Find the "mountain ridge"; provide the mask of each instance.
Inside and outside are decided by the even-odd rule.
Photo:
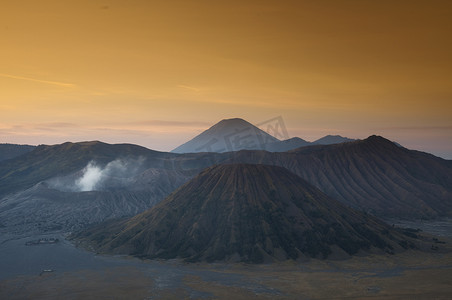
[[[17,144],[1,143],[0,146],[0,162],[6,160],[12,159],[27,153],[33,150],[36,146],[29,145]]]
[[[242,151],[225,162],[262,163],[283,166],[311,183],[330,196],[354,208],[361,209],[373,214],[396,217],[421,218],[434,218],[438,216],[452,215],[452,162],[429,154],[399,147],[392,142],[382,137],[374,135],[365,139],[352,142],[330,145],[317,145],[299,148],[285,153],[278,153]]]
[[[165,190],[162,197],[172,192],[179,184],[183,184],[205,168],[216,164],[229,163],[248,163],[281,166],[303,178],[331,197],[351,207],[379,216],[414,219],[424,218],[431,219],[446,216],[452,216],[452,161],[445,160],[426,153],[398,147],[383,137],[372,136],[367,139],[353,142],[333,145],[316,145],[299,148],[288,152],[275,153],[257,150],[247,150],[223,153],[202,153],[180,154],[156,152],[139,146],[119,146],[89,142],[81,145],[70,143],[63,145],[41,146],[42,151],[34,152],[0,163],[0,200],[7,196],[17,202],[25,200],[20,198],[21,192],[30,189],[36,184],[78,173],[79,177],[89,163],[93,162],[101,169],[116,159],[131,158],[140,162],[142,169],[155,169],[156,171],[142,173],[143,181],[137,181],[133,178],[126,179],[140,187],[146,182],[165,185]],[[169,171],[175,184],[168,184],[165,178]],[[135,190],[131,184],[125,188]],[[5,211],[5,216],[10,215]]]
[[[337,135],[327,135],[313,142],[309,142],[298,137],[289,138],[284,140],[280,140],[274,137],[245,120],[240,118],[233,118],[229,119],[223,119],[190,140],[172,150],[171,153],[188,153],[211,152],[221,153],[225,152],[245,150],[265,150],[271,152],[284,152],[305,146],[314,145],[325,145],[355,141],[355,139],[351,139]]]

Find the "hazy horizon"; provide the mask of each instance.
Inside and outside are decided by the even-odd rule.
[[[63,140],[57,139],[53,141],[50,138],[49,143],[42,142],[34,143],[17,143],[24,145],[50,145],[61,144],[67,142],[71,142],[75,143],[80,142],[94,141],[98,141],[107,143],[116,144],[127,143],[139,145],[150,149],[158,151],[169,152],[188,141],[217,123],[222,120],[218,120],[218,122],[213,123],[209,125],[205,128],[195,130],[188,136],[182,141],[177,144],[172,143],[164,145],[156,143],[149,143],[131,140],[128,142],[123,141],[114,139],[110,140],[104,140],[97,138],[90,139],[70,140]],[[311,135],[311,138],[307,138],[300,136],[296,136],[290,135],[290,128],[285,128],[288,134],[288,138],[298,137],[303,139],[309,142],[313,142],[327,135],[340,135],[344,137],[355,139],[364,139],[374,134],[370,134],[370,135],[364,137],[360,137],[352,136],[342,133],[325,133],[324,135],[318,136]],[[412,150],[416,150],[426,152],[445,159],[452,160],[452,153],[446,152],[436,152],[418,148],[412,148],[400,142],[400,140],[394,139],[390,139],[394,142],[401,144],[402,146]],[[271,132],[267,132],[274,136],[276,135]],[[283,138],[279,137],[280,140],[284,140]],[[175,143],[180,139],[178,137]],[[280,116],[276,118],[280,118],[284,121]],[[2,142],[3,143],[11,143],[9,142]],[[155,145],[161,145],[159,147]],[[375,134],[375,135],[379,135],[381,134]],[[386,138],[386,136],[381,135]]]

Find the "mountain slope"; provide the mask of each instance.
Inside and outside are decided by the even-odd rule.
[[[354,254],[362,250],[370,250],[376,248],[391,252],[409,244],[400,234],[375,218],[353,210],[330,198],[302,179],[283,168],[272,166],[239,164],[237,165],[221,165],[208,168],[180,188],[155,207],[128,220],[111,222],[83,232],[78,237],[94,243],[99,251],[130,254],[153,258],[174,258],[179,257],[194,261],[202,260],[213,261],[221,260],[255,262],[292,259],[304,257],[326,257],[333,253]]]
[[[117,159],[129,158],[139,163],[138,173],[132,176],[124,175],[119,185],[117,176],[103,177],[101,184],[95,190],[100,188],[99,192],[120,188],[130,192],[146,190],[151,194],[155,186],[161,185],[166,188],[160,199],[151,199],[150,203],[155,203],[207,167],[215,164],[232,163],[249,163],[275,165],[284,167],[303,178],[330,196],[352,207],[383,217],[424,218],[433,218],[443,216],[452,216],[452,161],[444,160],[428,154],[399,147],[382,137],[373,136],[364,140],[341,144],[309,146],[283,153],[272,153],[265,151],[243,151],[223,153],[203,153],[175,154],[158,152],[134,145],[111,145],[98,142],[72,143],[50,146],[40,146],[28,153],[0,163],[0,202],[8,195],[8,199],[20,202],[24,192],[43,182],[60,182],[70,190],[76,180],[81,177],[84,169],[92,161],[102,169]],[[165,178],[168,173],[174,184],[168,184]],[[8,209],[4,207],[2,211],[4,216],[9,216]],[[19,216],[16,211],[11,216]],[[42,196],[38,192],[36,199]],[[32,208],[26,211],[33,212]]]
[[[200,158],[200,163],[189,157],[178,160],[178,155],[153,151],[140,146],[124,144],[112,145],[99,142],[82,142],[48,146],[40,146],[28,153],[0,164],[0,219],[6,231],[22,232],[58,230],[70,231],[114,217],[132,216],[151,207],[199,172],[198,165],[207,164]]]
[[[352,207],[385,217],[434,218],[440,216],[452,216],[452,162],[428,154],[399,147],[388,140],[378,136],[372,136],[364,140],[333,145],[304,147],[285,153],[271,153],[260,151],[241,151],[225,161],[227,163],[261,163],[282,166],[295,173],[317,187],[330,196]]]
[[[63,176],[78,171],[86,166],[90,161],[94,161],[98,164],[102,166],[118,158],[135,157],[143,157],[147,164],[155,164],[157,160],[161,160],[168,157],[174,156],[173,154],[154,151],[140,146],[128,144],[117,144],[113,145],[95,141],[91,142],[67,143],[52,146],[42,145],[38,146],[34,150],[16,158],[3,162],[0,166],[0,196],[5,194],[27,189],[42,181],[58,176]]]
[[[29,189],[8,195],[2,198],[0,202],[0,219],[7,232],[26,233],[36,232],[40,233],[57,230],[65,232],[78,230],[94,223],[98,223],[111,218],[128,217],[135,215],[148,209],[163,199],[190,178],[175,171],[156,169],[148,169],[130,178],[123,178],[123,182],[117,177],[105,181],[101,188],[89,191],[74,191],[69,179],[59,179],[58,184],[53,180],[41,182]]]
[[[270,143],[279,142],[279,140],[246,121],[239,118],[235,118],[233,119],[224,119],[200,134],[194,138],[171,151],[174,153],[186,153],[209,152],[225,152],[236,151],[246,149],[261,150],[265,150],[266,144]]]
[[[29,152],[33,150],[36,146],[27,145],[7,144],[0,144],[0,161],[11,159]]]

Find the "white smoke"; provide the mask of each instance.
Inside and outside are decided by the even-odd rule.
[[[76,180],[75,184],[76,190],[81,191],[90,191],[95,190],[97,185],[101,182],[104,175],[105,168],[104,170],[103,170],[92,162],[90,162],[85,168],[82,177],[77,180]]]
[[[119,187],[125,184],[128,180],[137,175],[143,163],[144,159],[145,158],[141,157],[137,159],[118,159],[110,162],[103,168],[98,166],[92,161],[83,169],[83,174],[75,183],[76,190],[81,191],[88,191],[101,190],[113,187]]]
[[[74,174],[64,177],[58,177],[47,181],[50,187],[63,191],[74,192],[81,192],[107,190],[121,188],[128,185],[132,179],[140,173],[143,169],[145,158],[141,157],[134,159],[130,158],[126,159],[117,159],[104,166],[99,165],[95,161],[91,161],[80,171]]]

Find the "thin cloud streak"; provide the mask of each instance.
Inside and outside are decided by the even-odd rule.
[[[191,86],[183,85],[179,85],[176,87],[180,88],[196,92],[200,92],[202,90]]]
[[[69,88],[73,88],[77,86],[75,84],[59,82],[57,81],[51,81],[38,79],[20,76],[13,75],[9,74],[0,73],[1,78],[2,77],[14,79],[29,81],[41,83],[50,85],[54,85]]]
[[[209,126],[213,125],[209,122],[195,121],[176,121],[154,120],[148,120],[146,121],[141,121],[131,122],[125,123],[129,125],[146,126],[162,126],[181,127],[202,127]],[[119,124],[114,124],[117,125]]]
[[[145,121],[103,124],[79,124],[64,122],[27,123],[18,123],[14,124],[0,123],[0,136],[6,137],[10,137],[15,135],[20,136],[35,136],[39,135],[68,137],[82,135],[93,136],[104,136],[106,132],[119,134],[123,134],[137,136],[148,136],[151,134],[179,134],[190,132],[194,129],[207,129],[211,124],[207,122],[195,121],[174,121],[151,120]]]

